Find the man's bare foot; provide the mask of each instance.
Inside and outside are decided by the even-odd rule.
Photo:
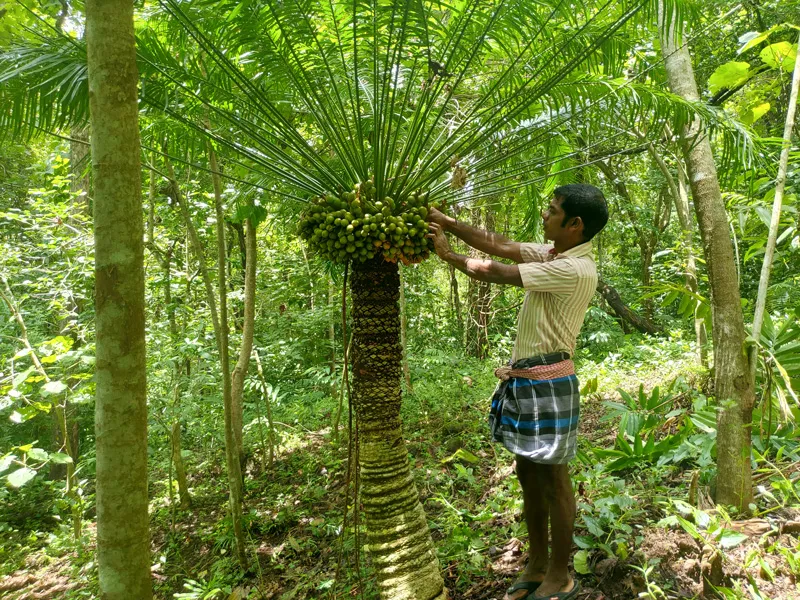
[[[560,600],[555,594],[560,594],[569,593],[576,589],[577,583],[571,577],[567,576],[566,580],[562,578],[556,579],[548,579],[544,580],[536,592],[529,597],[529,600]]]
[[[545,570],[529,572],[527,569],[518,579],[512,587],[512,588],[518,584],[528,582],[540,584],[544,580],[545,574]],[[503,600],[523,600],[527,598],[533,598],[535,590],[520,588],[510,594],[506,593]]]

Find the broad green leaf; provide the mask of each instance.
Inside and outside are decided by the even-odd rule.
[[[60,381],[50,381],[44,385],[41,389],[42,394],[49,394],[56,395],[62,393],[67,390],[67,385]]]
[[[9,453],[4,456],[0,459],[0,473],[6,471],[12,465],[14,461],[17,457],[14,455]]]
[[[7,480],[10,485],[16,488],[18,488],[29,482],[36,475],[36,471],[27,467],[23,467],[11,473],[7,476]]]
[[[64,453],[58,452],[50,454],[50,458],[51,462],[58,464],[70,464],[73,462],[72,458],[68,455]]]
[[[34,371],[33,367],[31,367],[26,370],[22,372],[17,374],[14,378],[12,382],[12,387],[17,387],[27,380],[29,375]]]
[[[742,84],[748,80],[750,76],[750,64],[746,62],[732,61],[722,65],[716,69],[709,79],[709,89],[712,93],[716,93],[721,90],[734,88]]]
[[[771,30],[764,33],[756,32],[749,32],[740,36],[738,41],[742,45],[737,52],[737,54],[741,54],[765,41],[769,37]]]
[[[747,125],[751,125],[757,121],[762,117],[770,110],[771,106],[770,102],[764,102],[757,105],[751,106],[742,113],[740,117],[743,123]]]
[[[778,67],[787,72],[793,72],[797,53],[797,47],[786,41],[782,41],[768,46],[760,52],[760,57],[765,63],[774,68]]]
[[[28,348],[24,348],[19,351],[13,356],[13,360],[16,360],[24,357],[31,353],[31,350]]]
[[[34,460],[41,461],[47,461],[49,454],[44,449],[38,448],[32,448],[27,453],[29,457]]]
[[[588,564],[588,559],[589,555],[587,550],[579,550],[575,555],[573,564],[576,572],[582,575],[587,575],[591,573],[591,569]]]
[[[748,536],[736,531],[727,529],[723,529],[719,536],[719,546],[724,549],[730,549],[735,547],[748,539]]]

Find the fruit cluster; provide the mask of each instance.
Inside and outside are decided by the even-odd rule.
[[[329,195],[313,199],[308,210],[303,213],[299,227],[300,236],[307,241],[313,250],[335,262],[355,261],[362,262],[381,255],[389,262],[401,261],[405,264],[420,262],[428,257],[433,247],[431,240],[426,237],[428,226],[425,218],[428,213],[428,193],[417,191],[399,202],[388,196],[378,199],[375,186],[370,180],[356,185],[352,191],[344,191],[339,196]]]

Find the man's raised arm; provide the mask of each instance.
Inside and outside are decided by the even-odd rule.
[[[431,208],[427,218],[430,221],[439,225],[445,230],[455,235],[471,247],[491,255],[512,260],[517,263],[523,262],[520,249],[521,244],[496,233],[477,228],[458,221],[434,208]]]

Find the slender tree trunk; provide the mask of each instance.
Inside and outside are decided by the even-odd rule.
[[[60,477],[65,479],[65,493],[72,505],[73,521],[73,532],[76,540],[80,541],[82,530],[82,500],[77,493],[77,482],[75,474],[75,466],[78,460],[77,435],[77,428],[73,428],[73,435],[70,436],[68,420],[68,401],[65,394],[62,405],[57,401],[54,405],[54,420],[56,432],[56,442],[55,451],[64,452],[70,456],[71,462],[66,463],[64,471],[59,473]],[[0,287],[0,296],[7,306],[12,316],[16,321],[20,329],[21,339],[30,356],[35,369],[45,382],[49,382],[50,378],[29,340],[27,329],[24,319],[8,282],[4,277],[0,276],[4,290]]]
[[[646,318],[641,316],[631,309],[621,298],[617,290],[599,278],[596,290],[612,309],[614,314],[619,318],[624,332],[626,323],[641,332],[651,335],[658,335],[662,333],[659,327]]]
[[[635,204],[624,181],[617,174],[610,161],[599,160],[597,164],[599,168],[614,187],[617,193],[622,199],[622,208],[630,223],[635,234],[636,242],[639,247],[641,260],[640,280],[645,291],[649,291],[651,281],[650,270],[652,258],[652,251],[649,245],[646,233],[642,228],[636,212]],[[642,299],[646,320],[652,320],[654,311],[652,298],[648,296]]]
[[[330,312],[330,316],[328,330],[328,334],[330,349],[330,374],[332,375],[336,370],[336,353],[335,330],[335,299],[336,291],[333,279],[329,276],[328,281],[328,304]],[[335,396],[336,391],[336,387],[334,383],[332,390],[332,392]]]
[[[90,170],[87,163],[89,158],[89,133],[86,127],[77,127],[71,131],[70,151],[70,167],[73,178],[70,183],[71,192],[78,194],[82,194],[82,211],[90,218],[92,210],[90,197],[91,193],[91,185]]]
[[[146,375],[142,205],[137,90],[138,79],[133,21],[133,3],[125,0],[87,0],[85,7],[94,193],[96,342],[96,472],[97,548],[100,594],[104,600],[148,600],[152,597],[148,508]]]
[[[456,270],[453,265],[449,265],[450,281],[450,287],[452,300],[452,304],[456,319],[456,323],[458,328],[458,339],[462,339],[464,334],[464,326],[462,306],[460,298],[458,281],[456,275]]]
[[[677,180],[673,175],[663,158],[652,143],[648,143],[648,149],[657,166],[665,178],[676,209],[681,229],[686,260],[686,266],[685,281],[687,289],[695,295],[698,291],[698,282],[694,243],[694,227],[690,212],[687,187],[684,171],[679,164],[677,168]],[[696,309],[694,320],[694,327],[698,352],[697,356],[701,366],[708,367],[707,331],[704,318],[699,317]]]
[[[181,426],[179,421],[175,420],[172,425],[171,434],[171,444],[173,455],[173,461],[178,484],[180,503],[181,508],[186,509],[191,508],[191,496],[188,490],[188,484],[182,455],[181,432]]]
[[[264,390],[264,397],[266,408],[266,416],[268,427],[269,453],[269,468],[272,468],[274,463],[276,442],[275,444],[274,428],[272,418],[271,405],[268,393],[267,392],[267,383],[263,371],[262,365],[258,351],[256,350],[254,354],[257,367],[258,375]]]
[[[222,203],[222,187],[215,153],[209,142],[208,151],[215,201],[217,243],[218,256],[217,267],[219,303],[219,335],[218,342],[223,384],[223,397],[226,450],[226,461],[230,491],[229,499],[239,562],[244,567],[247,563],[242,523],[243,480],[241,466],[241,458],[243,454],[242,439],[242,407],[234,405],[232,393],[232,381],[230,368],[226,270],[227,254],[226,250],[224,214]]]
[[[491,299],[491,284],[470,279],[469,284],[468,301],[467,342],[466,346],[468,354],[480,359],[484,359],[488,353],[488,337],[489,315]],[[489,231],[494,229],[494,212],[485,207],[482,226]],[[480,259],[488,258],[488,255],[475,249],[470,249],[470,255]],[[481,227],[481,218],[479,208],[476,212],[476,224]]]
[[[711,290],[714,347],[715,393],[719,405],[717,443],[717,502],[746,511],[753,499],[751,466],[751,433],[754,390],[750,380],[745,352],[745,331],[732,242],[728,228],[728,219],[720,188],[710,144],[702,129],[702,125],[697,119],[681,133],[681,147],[685,158],[704,250]],[[667,28],[663,3],[659,2],[660,37],[669,86],[673,92],[691,101],[700,100],[687,45],[678,47],[674,27]]]
[[[749,354],[751,377],[751,385],[755,386],[755,380],[757,365],[758,346],[765,312],[769,281],[779,230],[783,199],[786,181],[789,153],[791,148],[792,134],[798,95],[798,88],[800,88],[800,40],[799,38],[793,74],[793,78],[784,130],[782,149],[780,157],[773,207],[767,242],[762,267],[752,329],[752,338],[756,341],[750,348]]]
[[[229,508],[232,520],[237,548],[237,557],[242,565],[246,565],[246,558],[244,538],[242,527],[242,508],[243,486],[242,476],[231,425],[231,380],[229,367],[226,288],[224,263],[219,265],[220,260],[224,261],[226,256],[223,219],[218,217],[217,227],[218,271],[218,290],[222,292],[219,304],[225,308],[218,312],[216,296],[214,292],[210,274],[204,258],[203,246],[193,222],[187,203],[178,186],[171,163],[165,161],[170,182],[169,193],[174,201],[179,205],[182,217],[187,228],[188,237],[198,261],[198,266],[203,282],[219,354],[223,381],[223,400],[226,465],[229,483]],[[216,159],[211,169],[215,171]],[[219,186],[218,176],[215,189]],[[188,243],[187,245],[187,264],[188,262]],[[218,211],[222,208],[220,203]]]
[[[377,573],[378,584],[382,598],[394,600],[444,600],[446,593],[425,516],[411,472],[400,419],[401,397],[401,349],[399,341],[399,278],[397,265],[377,259],[353,266],[351,283],[353,327],[353,401],[356,414],[361,478],[361,499],[368,531],[369,550]]]
[[[244,469],[245,456],[243,446],[243,411],[244,383],[248,370],[253,347],[255,312],[255,295],[257,252],[256,228],[251,219],[247,218],[246,223],[245,246],[246,250],[243,313],[243,326],[241,346],[237,362],[232,375],[232,405],[234,409],[234,427],[238,427],[237,450],[241,467]]]

